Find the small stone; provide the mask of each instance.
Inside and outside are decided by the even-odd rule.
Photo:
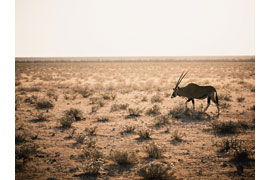
[[[225,163],[223,163],[222,167],[227,167],[227,164]]]
[[[140,150],[136,150],[136,153],[140,152]]]
[[[52,133],[51,136],[54,137],[55,135],[55,133]]]

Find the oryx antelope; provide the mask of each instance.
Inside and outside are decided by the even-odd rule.
[[[195,109],[195,104],[194,99],[203,99],[207,98],[207,105],[204,110],[205,111],[207,110],[210,104],[211,99],[216,105],[218,113],[219,115],[219,109],[218,98],[216,89],[212,86],[200,86],[194,83],[191,83],[184,87],[178,87],[183,79],[187,73],[188,72],[185,73],[183,72],[180,77],[177,83],[176,84],[175,88],[173,88],[173,92],[171,96],[171,98],[173,98],[177,96],[184,97],[188,98],[185,104],[187,110],[187,103],[190,101],[192,101],[193,107],[193,112]]]

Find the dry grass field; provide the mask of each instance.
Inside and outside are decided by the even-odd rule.
[[[198,61],[184,62],[156,62],[118,62],[42,63],[16,63],[16,100],[15,105],[16,137],[16,179],[122,179],[185,179],[189,180],[206,179],[255,179],[255,62]],[[170,95],[180,75],[185,70],[190,71],[182,81],[181,87],[193,82],[202,85],[213,85],[217,90],[221,112],[219,117],[216,116],[216,106],[212,102],[205,114],[202,110],[207,104],[207,100],[195,100],[196,111],[192,113],[192,102],[188,104],[189,110],[185,110],[185,98],[177,97],[171,100]]]

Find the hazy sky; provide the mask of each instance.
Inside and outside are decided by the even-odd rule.
[[[232,55],[255,55],[254,28],[254,0],[16,0],[15,14],[15,21],[16,57],[26,57],[83,56],[187,56]]]

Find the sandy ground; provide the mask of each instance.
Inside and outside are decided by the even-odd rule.
[[[170,167],[170,172],[174,172],[175,179],[255,179],[255,173],[254,161],[255,157],[255,62],[228,62],[222,61],[220,62],[139,62],[61,63],[16,63],[16,139],[16,179],[144,179],[138,172],[144,166],[152,162],[159,162]],[[219,98],[221,113],[217,118],[216,106],[212,103],[205,114],[201,112],[207,100],[195,100],[196,111],[192,114],[191,112],[183,113],[180,118],[168,115],[176,107],[183,107],[186,99],[182,97],[170,98],[174,86],[180,75],[185,70],[190,71],[180,84],[181,88],[191,82],[201,85],[211,85],[216,88]],[[236,145],[248,152],[248,163],[244,163],[233,160],[236,151],[220,152],[221,145],[224,140],[230,140],[240,142]],[[85,157],[85,150],[88,149],[95,149],[103,154],[101,158],[102,164],[98,173],[94,175],[87,173],[85,166],[90,160]],[[118,165],[111,157],[110,153],[114,151],[125,151],[136,156],[136,160],[129,165]],[[241,122],[246,124],[233,133],[216,133],[213,123],[230,122]],[[59,120],[64,117],[64,111],[75,108],[81,111],[80,120],[73,122],[70,128],[63,128]],[[154,142],[163,150],[163,155],[157,159],[148,157],[144,147]],[[41,100],[53,103],[53,108],[38,109],[37,104]],[[138,132],[143,129],[148,130],[151,134],[150,139],[140,139]],[[155,124],[160,116],[166,117],[169,123],[159,127]],[[177,131],[183,137],[181,142],[173,141],[172,135]],[[154,105],[158,106],[158,115],[146,113]],[[134,109],[138,108],[141,112],[136,116],[131,116],[129,108]],[[96,127],[95,135],[87,136],[87,130]],[[128,133],[122,132],[128,127],[134,127],[134,132]],[[115,105],[128,104],[122,109],[112,109]],[[78,135],[86,136],[83,142],[78,142]],[[96,142],[94,147],[88,148],[89,142]],[[27,151],[22,151],[28,147],[35,147]],[[187,106],[192,110],[192,102]]]

